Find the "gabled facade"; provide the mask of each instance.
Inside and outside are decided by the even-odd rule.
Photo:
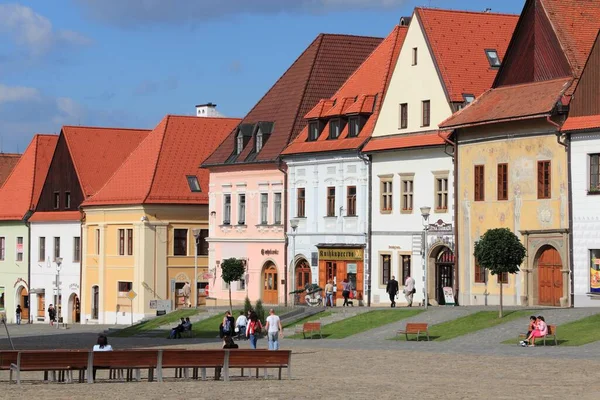
[[[31,277],[31,300],[30,309],[33,322],[48,322],[47,308],[52,303],[59,313],[57,317],[68,323],[80,323],[81,235],[81,223],[82,215],[79,209],[82,202],[94,194],[110,177],[129,155],[148,134],[149,130],[122,129],[75,126],[63,126],[35,212],[30,219],[31,241],[30,273]],[[60,271],[60,294],[56,284]]]
[[[356,301],[360,304],[366,304],[366,283],[368,278],[365,267],[369,263],[367,243],[369,199],[369,165],[359,151],[368,140],[376,123],[391,75],[407,31],[407,26],[397,26],[331,98],[321,100],[305,117],[308,123],[299,135],[283,152],[283,158],[288,167],[288,201],[289,219],[297,221],[297,228],[287,230],[289,250],[288,265],[292,266],[289,272],[290,290],[303,289],[307,283],[319,284],[322,288],[329,280],[333,281],[335,289],[334,300],[342,306],[342,281],[347,278],[356,291]]]
[[[385,290],[388,282],[394,275],[402,288],[407,277],[412,276],[416,282],[415,305],[424,302],[426,280],[429,304],[444,304],[444,287],[451,287],[455,296],[458,291],[455,242],[454,197],[454,144],[448,138],[450,131],[438,130],[438,124],[471,101],[492,85],[497,71],[497,65],[503,57],[518,17],[514,15],[416,8],[412,17],[372,138],[363,150],[372,160],[371,253],[371,303],[377,305],[390,305],[390,300]],[[420,207],[430,207],[427,247],[423,246],[423,222]],[[427,254],[427,281],[425,277],[424,250]],[[405,303],[404,296],[399,296],[398,303]],[[450,40],[448,32],[453,32]]]
[[[11,153],[0,153],[0,188],[2,186],[10,174],[12,170],[17,163],[21,156],[21,154]]]
[[[322,99],[330,97],[381,42],[381,38],[323,34],[318,36],[254,107],[238,126],[205,162],[202,166],[210,170],[210,234],[209,267],[212,278],[210,294],[222,302],[228,298],[228,288],[221,278],[220,263],[223,259],[234,257],[246,260],[246,278],[232,284],[232,300],[241,304],[247,295],[253,302],[260,298],[266,304],[286,303],[288,289],[286,253],[286,226],[289,214],[287,208],[287,169],[280,157],[282,151],[303,130],[307,123],[303,117]]]
[[[180,290],[187,281],[192,285],[191,305],[203,305],[209,280],[207,267],[208,247],[206,240],[208,233],[208,172],[200,169],[199,165],[239,123],[240,119],[224,118],[175,116],[169,115],[147,134],[100,189],[82,203],[83,220],[82,229],[81,323],[129,324],[155,312],[150,306],[150,300],[171,300],[173,309],[184,306]],[[197,286],[194,290],[195,259],[198,267]],[[133,300],[126,296],[131,290],[137,294]],[[196,228],[198,237],[193,236]]]
[[[0,313],[6,314],[6,318],[9,323],[16,321],[15,310],[17,305],[21,305],[23,322],[30,321],[30,287],[29,266],[30,254],[29,250],[31,239],[28,221],[36,207],[40,194],[57,141],[57,136],[39,134],[34,136],[31,142],[15,166],[0,190]]]
[[[494,304],[498,302],[499,282],[504,282],[504,304],[524,305],[572,306],[571,255],[569,217],[568,144],[559,129],[566,118],[572,96],[600,28],[600,3],[590,1],[557,0],[527,0],[506,55],[492,88],[442,124],[442,128],[455,130],[454,139],[458,146],[458,230],[460,257],[461,304]],[[521,238],[527,250],[527,255],[519,274],[502,277],[493,277],[478,265],[472,255],[474,244],[489,228],[507,227]]]

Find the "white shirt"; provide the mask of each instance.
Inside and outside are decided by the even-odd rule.
[[[269,315],[266,320],[268,324],[268,332],[271,333],[275,333],[279,331],[279,326],[280,320],[279,316],[275,315]]]
[[[93,347],[93,351],[113,351],[113,349],[111,345],[108,344],[101,348],[100,345],[94,345]]]
[[[245,315],[241,315],[237,318],[236,322],[236,326],[247,326],[247,319]]]
[[[405,290],[408,292],[412,291],[414,289],[415,285],[415,281],[411,276],[407,277],[405,284]]]

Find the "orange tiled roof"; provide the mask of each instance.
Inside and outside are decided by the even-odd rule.
[[[435,131],[420,132],[416,134],[400,134],[371,138],[362,151],[366,153],[412,148],[416,148],[443,145],[448,137],[451,133],[451,131]]]
[[[254,140],[250,140],[239,156],[235,154],[237,130],[232,131],[227,138],[205,162],[205,166],[224,165],[252,162],[271,162],[276,160],[287,145],[303,130],[307,122],[304,117],[321,99],[328,98],[336,91],[381,42],[381,38],[346,35],[321,34],[311,44],[244,118],[242,123],[256,124],[260,122],[273,122],[274,126],[269,138],[258,154],[254,154]]]
[[[519,17],[519,15],[434,9],[416,7],[415,13],[421,23],[447,91],[450,102],[464,102],[463,94],[470,94],[476,97],[491,87],[498,70],[491,68],[485,52],[486,49],[496,49],[501,60],[503,59]]]
[[[4,153],[0,153],[0,187],[1,187],[20,158],[22,154]]]
[[[325,110],[320,114],[324,116],[354,113],[367,113],[368,118],[357,137],[348,137],[348,124],[342,131],[337,139],[328,140],[329,123],[325,127],[317,141],[307,141],[308,135],[308,127],[304,128],[300,134],[282,153],[284,155],[356,149],[363,145],[372,133],[395,65],[407,32],[407,26],[396,26],[392,32],[386,38],[333,96],[332,100],[337,99],[336,105],[332,107],[335,111]],[[349,104],[348,99],[352,99],[352,104]],[[313,111],[307,115],[313,115]]]
[[[468,106],[454,114],[439,125],[442,128],[454,128],[519,119],[526,119],[549,115],[557,102],[561,100],[562,95],[570,86],[573,78],[562,78],[554,80],[499,87],[495,89],[490,89]]]
[[[49,135],[37,134],[33,138],[29,145],[23,154],[0,190],[0,220],[22,220],[28,212],[35,209],[46,177],[53,154],[59,137],[55,135]]]
[[[151,131],[144,129],[107,128],[99,127],[64,126],[61,131],[65,138],[85,199],[96,193],[107,181],[130,154]]]
[[[80,211],[56,211],[40,212],[38,211],[33,214],[29,220],[31,222],[44,222],[67,221],[80,221],[82,216]]]
[[[592,115],[589,116],[568,117],[564,124],[562,126],[560,130],[564,132],[569,131],[573,131],[593,129],[600,129],[600,115]]]
[[[84,201],[83,206],[131,204],[208,204],[209,180],[209,171],[198,168],[204,160],[240,122],[240,119],[228,118],[205,118],[167,115],[130,155],[103,187],[92,197]],[[201,188],[201,192],[191,192],[186,176],[196,176]]]

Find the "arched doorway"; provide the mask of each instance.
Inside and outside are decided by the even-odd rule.
[[[447,246],[442,246],[439,250],[435,258],[435,299],[439,305],[446,305],[443,290],[444,287],[454,288],[454,275],[455,257],[452,251]]]
[[[96,285],[92,287],[92,298],[91,317],[94,321],[99,319],[99,287]]]
[[[563,289],[562,262],[559,252],[552,246],[546,246],[541,249],[537,262],[538,274],[538,301],[540,305],[553,306],[560,306],[560,299],[563,294]]]
[[[296,261],[295,268],[295,289],[298,290],[304,289],[307,285],[312,284],[311,269],[306,259],[302,258]],[[297,304],[303,302],[299,299],[304,297],[304,294],[301,296],[297,294],[295,296],[295,303]]]
[[[75,293],[72,293],[70,297],[69,298],[69,310],[70,314],[68,319],[70,323],[79,323],[80,321],[80,301],[78,297]]]
[[[269,261],[264,264],[262,278],[263,276],[263,292],[262,297],[263,303],[268,304],[278,304],[278,276],[277,269],[274,263]]]
[[[22,310],[21,314],[21,318],[23,322],[29,322],[29,295],[28,290],[24,286],[20,286],[17,290],[17,301],[16,303],[20,305]]]

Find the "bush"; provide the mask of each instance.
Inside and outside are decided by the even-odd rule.
[[[257,300],[256,305],[254,310],[256,313],[260,321],[264,324],[265,322],[265,312],[261,299]]]
[[[253,310],[252,305],[249,298],[246,296],[244,303],[244,315],[248,316],[248,311],[252,311]]]

